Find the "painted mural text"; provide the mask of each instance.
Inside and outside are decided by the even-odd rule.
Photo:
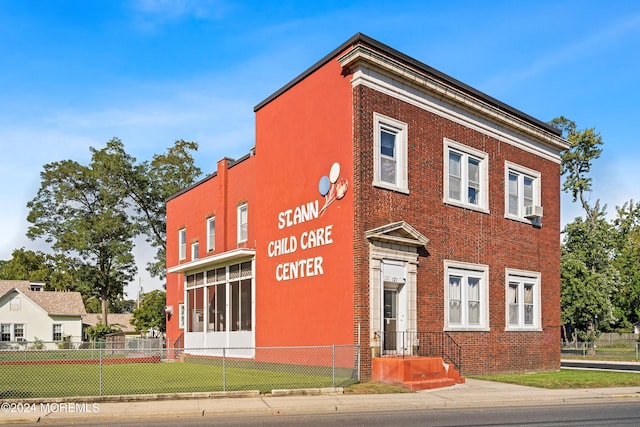
[[[269,242],[267,248],[267,253],[270,258],[293,254],[299,250],[306,250],[333,244],[332,230],[334,225],[328,225],[323,227],[305,230],[301,233],[280,238]],[[303,258],[278,264],[275,271],[276,281],[283,281],[315,276],[324,274],[323,261],[323,256]],[[294,209],[289,209],[278,213],[278,228],[283,229],[319,218],[318,200],[298,206]]]
[[[281,281],[325,274],[322,266],[323,258],[321,257],[313,257],[315,258],[302,259],[291,262],[281,263],[276,268],[276,280]]]
[[[278,214],[278,228],[283,229],[289,227],[315,219],[318,217],[318,200],[297,207],[294,209],[289,209]]]

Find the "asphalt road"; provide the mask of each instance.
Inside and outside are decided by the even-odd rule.
[[[615,371],[636,372],[640,373],[640,363],[609,362],[604,362],[585,360],[561,360],[561,367],[564,368],[590,369]]]
[[[406,427],[443,426],[560,426],[640,426],[640,401],[630,400],[622,402],[610,402],[598,404],[563,404],[489,408],[463,408],[393,411],[337,413],[248,416],[239,415],[229,416],[206,416],[195,418],[155,418],[130,420],[122,419],[109,420],[108,425],[129,427],[138,426],[180,426],[184,427],[207,426],[263,426],[267,427],[284,426],[309,427],[330,426],[401,426]],[[35,426],[64,424],[44,420],[37,424],[20,424]],[[86,426],[104,425],[105,421],[95,422],[81,422]]]

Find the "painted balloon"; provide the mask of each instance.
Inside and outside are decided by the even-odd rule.
[[[331,183],[330,182],[329,178],[326,176],[322,176],[319,182],[319,191],[322,196],[326,196],[329,191]]]
[[[330,182],[332,183],[336,183],[340,174],[340,165],[337,161],[331,166],[330,173]]]
[[[347,191],[348,187],[348,181],[344,178],[340,178],[337,183],[336,186],[336,198],[339,200],[343,198]]]

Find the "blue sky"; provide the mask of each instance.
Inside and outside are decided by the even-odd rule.
[[[214,171],[217,159],[244,155],[254,143],[254,106],[359,31],[545,122],[562,115],[574,120],[580,128],[595,127],[605,140],[603,156],[593,164],[594,189],[590,200],[600,199],[612,211],[627,200],[639,200],[640,144],[636,144],[636,125],[640,117],[640,1],[377,1],[308,1],[142,0],[116,1],[0,0],[0,237],[0,259],[9,259],[14,248],[43,249],[42,243],[27,240],[26,203],[36,195],[43,164],[65,159],[88,162],[90,146],[101,147],[114,136],[122,139],[128,151],[142,161],[167,149],[177,138],[200,142],[195,162],[207,173]],[[563,195],[562,218],[563,225],[582,212]],[[161,286],[140,268],[144,291]],[[135,251],[142,260],[147,252],[141,245]],[[135,286],[128,287],[129,297],[135,298]]]

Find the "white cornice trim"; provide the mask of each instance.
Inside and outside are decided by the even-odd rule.
[[[243,259],[247,259],[255,257],[256,251],[255,249],[238,248],[236,249],[200,259],[168,268],[167,273],[183,273],[188,271],[201,270],[205,268],[240,260]]]
[[[527,136],[540,145],[544,144],[548,150],[534,150],[541,154],[546,151],[545,157],[559,161],[559,153],[569,147],[564,139],[501,109],[431,77],[383,55],[364,46],[357,46],[337,60],[344,67],[349,68],[353,74],[352,83],[354,87],[361,84],[404,98],[413,104],[458,121],[470,122],[469,111],[492,120],[494,126],[488,126],[489,121],[482,123],[477,119],[472,120],[478,129],[486,133],[490,130],[492,134],[503,134],[502,138],[509,142],[521,141],[522,137],[516,138],[504,129],[500,132],[497,123]],[[456,114],[452,114],[452,105],[458,107],[454,109]],[[445,103],[450,105],[445,108]]]

